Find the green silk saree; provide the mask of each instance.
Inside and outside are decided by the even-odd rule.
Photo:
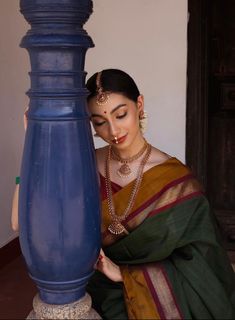
[[[124,226],[129,231],[129,235],[111,235],[107,229],[111,222],[104,192],[104,182],[101,177],[101,188],[103,192],[102,213],[102,237],[104,253],[113,261],[120,266],[123,277],[123,283],[115,283],[96,270],[88,285],[88,291],[92,297],[94,307],[100,314],[103,319],[235,319],[235,277],[226,254],[222,246],[215,221],[208,204],[198,183],[186,166],[175,158],[171,158],[164,163],[156,166],[145,172],[137,199],[131,213],[124,222]],[[113,197],[116,213],[121,215],[125,208],[132,186],[132,182],[123,188],[113,184]]]

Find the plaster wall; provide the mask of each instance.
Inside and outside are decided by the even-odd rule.
[[[94,12],[85,27],[95,43],[95,48],[87,50],[86,69],[89,76],[98,70],[111,67],[125,70],[134,78],[145,97],[145,104],[149,117],[148,131],[146,133],[146,137],[152,144],[168,153],[177,157],[181,160],[185,161],[185,121],[186,97],[187,11],[187,0],[119,0],[94,0]],[[28,102],[25,92],[30,88],[28,73],[30,69],[27,51],[18,47],[29,26],[19,12],[19,0],[0,0],[0,108],[1,112],[0,125],[0,248],[18,235],[12,231],[10,226],[11,202],[14,189],[15,176],[19,174],[24,135],[22,116]],[[97,147],[103,145],[97,138],[95,143]]]
[[[145,98],[145,106],[149,116],[148,128],[145,136],[153,145],[170,154],[177,157],[184,162],[185,158],[186,80],[187,48],[187,0],[129,0],[125,1],[95,0],[94,5],[94,13],[88,21],[85,27],[95,43],[95,48],[88,50],[85,68],[88,72],[88,77],[97,71],[107,68],[119,68],[130,74],[135,80],[141,92]],[[102,146],[101,142],[96,138],[96,146]]]
[[[29,67],[29,63],[26,50],[19,48],[19,44],[28,27],[26,22],[19,12],[19,0],[1,0],[0,3],[0,110],[1,114],[0,121],[0,247],[2,247],[14,238],[17,234],[11,230],[10,222],[11,212],[11,203],[15,185],[15,176],[19,175],[21,157],[23,145],[24,133],[22,118],[23,112],[29,102],[25,94],[29,87],[29,79],[28,75]]]

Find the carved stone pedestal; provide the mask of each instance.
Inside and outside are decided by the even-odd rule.
[[[40,298],[38,294],[34,297],[33,304],[33,311],[31,311],[27,318],[28,320],[37,319],[101,319],[101,318],[94,309],[91,308],[91,297],[87,294],[79,300],[69,304],[60,305],[50,304],[44,303]]]

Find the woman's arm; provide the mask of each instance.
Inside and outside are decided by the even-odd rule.
[[[12,209],[11,222],[12,228],[14,231],[18,231],[19,227],[18,222],[18,206],[19,190],[19,184],[17,184],[15,188],[13,199],[12,205]]]
[[[15,188],[14,194],[13,196],[12,207],[11,222],[12,228],[14,231],[18,231],[19,227],[18,220],[18,208],[19,190],[19,184],[17,184]],[[24,113],[23,121],[24,125],[24,128],[26,132],[27,126],[27,118],[26,113],[27,115],[28,108],[27,108]]]

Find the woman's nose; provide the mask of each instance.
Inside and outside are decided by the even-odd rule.
[[[114,137],[117,136],[118,136],[119,130],[115,123],[114,124],[113,122],[109,124],[109,127],[110,135]]]

